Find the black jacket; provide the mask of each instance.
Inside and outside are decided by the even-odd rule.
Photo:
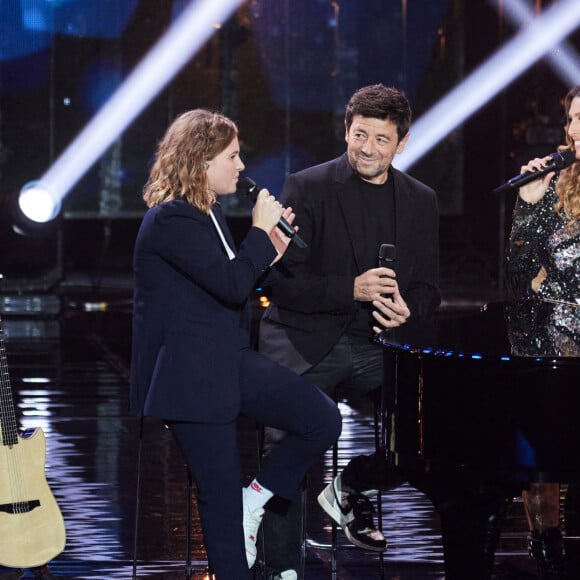
[[[359,274],[363,272],[360,261],[366,227],[358,216],[356,190],[351,181],[356,179],[345,155],[289,176],[281,197],[283,205],[293,207],[300,235],[309,246],[301,250],[292,244],[279,265],[280,276],[268,290],[272,303],[264,314],[260,328],[260,351],[298,373],[303,373],[318,362],[335,344],[353,317],[356,305],[353,294],[355,276],[349,271],[353,258]],[[410,309],[412,318],[428,318],[440,302],[438,284],[439,262],[439,219],[436,196],[433,190],[405,173],[391,168],[391,176],[394,182],[396,222],[396,273],[400,291]]]

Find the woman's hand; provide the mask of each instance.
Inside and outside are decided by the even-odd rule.
[[[535,278],[532,279],[531,283],[531,287],[534,293],[538,293],[540,289],[541,284],[545,281],[547,277],[547,273],[544,267],[542,266],[539,271]]]
[[[270,265],[272,265],[280,260],[291,242],[291,238],[287,237],[279,228],[275,227],[271,231],[269,237],[277,252],[277,256]],[[293,213],[291,208],[285,208],[282,213],[282,217],[290,224],[292,224],[295,218],[295,214]],[[293,228],[297,231],[297,227]]]
[[[519,188],[519,194],[520,198],[528,203],[534,204],[541,200],[543,197],[555,172],[550,172],[540,179],[537,179]],[[544,169],[547,163],[553,159],[550,155],[545,157],[532,159],[528,164],[521,167],[521,173],[532,172]]]
[[[262,188],[258,195],[252,213],[252,225],[264,230],[269,236],[282,215],[283,211],[281,204],[277,201],[275,197],[269,194],[268,190]]]

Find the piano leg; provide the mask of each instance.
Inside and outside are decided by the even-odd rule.
[[[436,507],[440,516],[445,564],[446,580],[463,580],[467,578],[475,580],[487,580],[492,577],[495,555],[503,522],[508,508],[512,501],[512,497],[508,497],[478,494],[454,499]]]
[[[444,477],[440,478],[434,477],[425,482],[413,484],[430,498],[440,518],[446,580],[488,580],[492,577],[495,555],[503,523],[509,507],[518,491],[501,487],[483,491],[469,486],[464,487],[455,480]]]

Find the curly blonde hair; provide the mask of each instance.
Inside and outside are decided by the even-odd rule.
[[[195,109],[179,115],[169,127],[158,145],[155,160],[143,192],[143,198],[149,208],[174,199],[184,199],[205,213],[209,212],[215,200],[215,194],[209,189],[205,164],[228,147],[228,146],[239,133],[235,123],[223,115],[203,109]]]
[[[570,167],[562,171],[556,185],[556,190],[559,200],[555,205],[555,210],[559,215],[566,216],[571,222],[580,220],[580,163],[574,162]],[[568,130],[570,123],[569,112],[573,99],[580,96],[580,85],[577,85],[568,92],[565,98],[564,103],[566,118],[566,124],[565,129],[567,146],[574,149],[574,143],[568,134]]]

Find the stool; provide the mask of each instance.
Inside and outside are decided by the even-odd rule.
[[[383,416],[382,391],[380,387],[376,390],[371,392],[371,394],[378,391],[380,397],[372,397],[373,406],[374,440],[376,453],[384,451],[385,447],[383,421]],[[338,551],[348,549],[361,549],[352,545],[338,547],[338,524],[333,520],[331,520],[331,544],[323,544],[305,541],[317,549],[331,551],[331,576],[332,580],[336,580],[337,576],[337,555]],[[339,441],[332,448],[332,482],[338,474],[338,463]],[[382,511],[382,499],[380,490],[377,496],[377,513],[378,529],[383,532]],[[384,580],[384,552],[379,552],[379,568],[380,578]],[[304,504],[306,499],[304,496]]]
[[[137,459],[136,496],[135,507],[134,530],[133,557],[132,568],[132,579],[137,580],[137,563],[138,543],[139,519],[141,503],[140,498],[141,476],[142,452],[145,417],[141,417],[139,425],[139,435]],[[186,466],[187,480],[187,509],[186,532],[186,548],[185,579],[190,580],[193,573],[191,557],[191,550],[192,546],[191,542],[192,532],[192,498],[193,484],[192,475]]]
[[[136,497],[135,506],[134,529],[133,555],[132,566],[132,580],[137,580],[138,552],[139,519],[141,503],[140,499],[142,454],[145,417],[141,417],[139,424],[139,436],[137,458]],[[186,491],[187,495],[186,536],[186,544],[185,579],[190,580],[194,572],[192,564],[192,527],[193,505],[193,478],[189,469],[186,464],[186,476],[187,482]],[[258,462],[260,461],[261,437],[260,429],[258,432]],[[208,565],[207,573],[207,577],[213,578],[212,572]],[[253,579],[256,580],[256,569],[254,568],[252,572]],[[166,429],[170,428],[165,424]]]

